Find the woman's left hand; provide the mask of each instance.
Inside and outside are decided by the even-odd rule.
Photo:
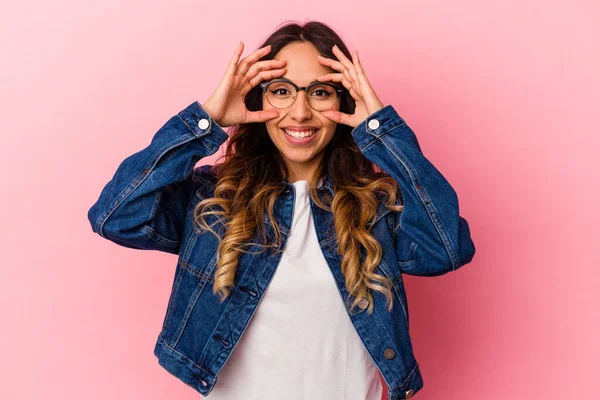
[[[375,93],[368,80],[360,62],[357,51],[352,52],[352,61],[349,60],[336,45],[333,48],[333,52],[339,60],[338,61],[318,55],[318,59],[320,63],[340,72],[323,75],[316,79],[324,82],[328,81],[341,82],[348,90],[354,99],[356,104],[355,113],[349,114],[334,110],[328,110],[320,112],[326,117],[338,123],[355,127],[367,118],[371,114],[383,108],[384,106]]]

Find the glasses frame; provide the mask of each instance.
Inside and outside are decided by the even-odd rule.
[[[266,94],[268,87],[271,83],[282,82],[288,83],[292,85],[296,90],[296,94],[293,101],[289,106],[281,108],[279,107],[275,107],[270,101],[267,94],[267,101],[275,108],[280,109],[284,109],[292,106],[295,102],[297,98],[297,95],[300,90],[305,90],[308,94],[308,89],[316,85],[325,85],[329,86],[333,88],[337,94],[337,99],[340,99],[344,92],[344,90],[338,86],[327,82],[314,82],[306,86],[302,87],[297,85],[289,79],[285,78],[276,78],[259,84],[262,90],[262,92]],[[327,111],[325,110],[318,110],[313,107],[310,102],[309,97],[307,97],[307,101],[310,107],[317,111]],[[328,110],[332,108],[326,109]]]

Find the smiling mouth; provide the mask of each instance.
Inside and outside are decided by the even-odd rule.
[[[314,129],[310,131],[297,131],[289,130],[282,128],[282,129],[286,135],[295,139],[305,139],[314,136],[314,134],[320,129]]]

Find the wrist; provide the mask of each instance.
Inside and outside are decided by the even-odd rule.
[[[201,106],[213,120],[215,122],[220,125],[219,120],[218,122],[217,117],[210,104],[208,100],[207,101],[201,104],[198,102]]]

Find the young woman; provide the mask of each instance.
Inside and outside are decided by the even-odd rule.
[[[384,106],[366,76],[357,52],[350,53],[338,35],[324,23],[310,22],[303,25],[288,24],[275,31],[257,50],[242,59],[243,44],[238,45],[218,87],[204,103],[194,102],[171,118],[155,135],[149,147],[125,159],[88,213],[94,231],[115,243],[132,248],[163,251],[179,255],[171,297],[155,350],[160,364],[179,379],[211,399],[381,399],[380,373],[387,384],[389,399],[411,398],[424,384],[410,341],[407,301],[401,274],[438,276],[469,263],[476,252],[466,220],[459,215],[457,194],[436,168],[422,154],[416,136],[391,105]],[[194,167],[200,159],[214,153],[229,138],[223,161],[217,164]]]

